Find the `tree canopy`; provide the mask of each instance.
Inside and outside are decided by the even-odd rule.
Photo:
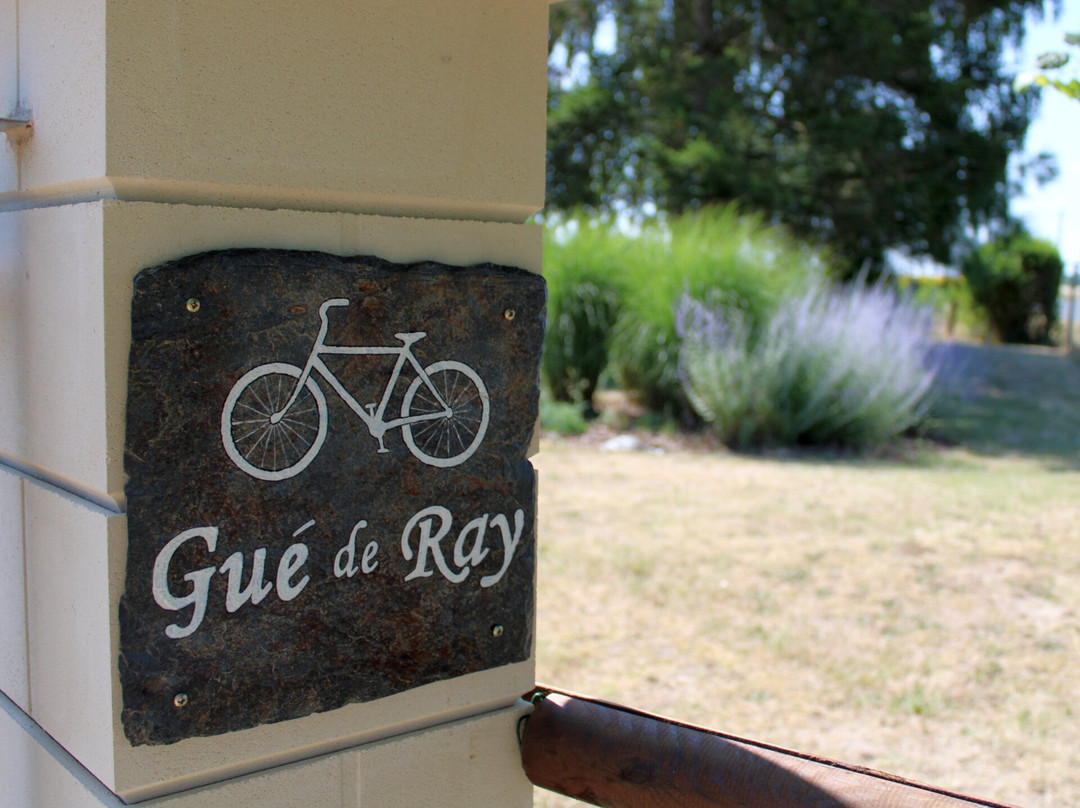
[[[886,249],[896,246],[946,262],[972,228],[1003,226],[1008,220],[1008,158],[1020,150],[1038,98],[1015,90],[1005,61],[1010,47],[1020,43],[1026,13],[1042,13],[1043,0],[571,0],[552,6],[550,45],[553,53],[548,122],[548,202],[554,208],[584,207],[604,210],[651,205],[675,213],[719,201],[736,200],[814,241],[830,245],[849,270],[881,265]],[[595,36],[604,26],[613,26],[614,37]]]

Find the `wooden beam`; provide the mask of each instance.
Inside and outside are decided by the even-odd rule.
[[[591,804],[613,808],[909,808],[1008,808],[999,803],[963,796],[851,765],[834,762],[689,725],[622,707],[542,688],[534,693],[535,710],[522,729],[522,759],[526,774],[535,785]]]

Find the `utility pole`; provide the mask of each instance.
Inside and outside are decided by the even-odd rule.
[[[1067,317],[1066,336],[1066,351],[1071,354],[1074,350],[1073,335],[1075,306],[1077,291],[1078,280],[1080,280],[1080,262],[1074,262],[1071,273],[1069,277],[1069,297]]]

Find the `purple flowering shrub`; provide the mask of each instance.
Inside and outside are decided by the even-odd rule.
[[[712,299],[704,304],[685,293],[678,302],[675,312],[676,329],[681,341],[679,367],[684,393],[697,414],[716,431],[721,439],[729,445],[744,446],[758,442],[759,426],[754,422],[764,411],[764,390],[757,382],[758,371],[751,347],[751,318],[738,306]]]
[[[861,447],[881,443],[921,421],[932,403],[943,364],[931,341],[932,314],[883,285],[859,285],[830,287],[822,285],[784,299],[763,324],[753,325],[738,309],[715,300],[700,301],[684,294],[676,308],[676,321],[681,338],[680,371],[686,395],[700,416],[730,445],[742,447],[772,444],[807,444]]]

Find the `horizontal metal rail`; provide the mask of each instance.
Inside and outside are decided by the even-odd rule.
[[[535,785],[584,802],[608,808],[1007,808],[1002,804],[952,793],[853,765],[839,763],[647,714],[636,710],[539,686],[531,695],[536,710],[521,725],[522,760],[527,777]]]

